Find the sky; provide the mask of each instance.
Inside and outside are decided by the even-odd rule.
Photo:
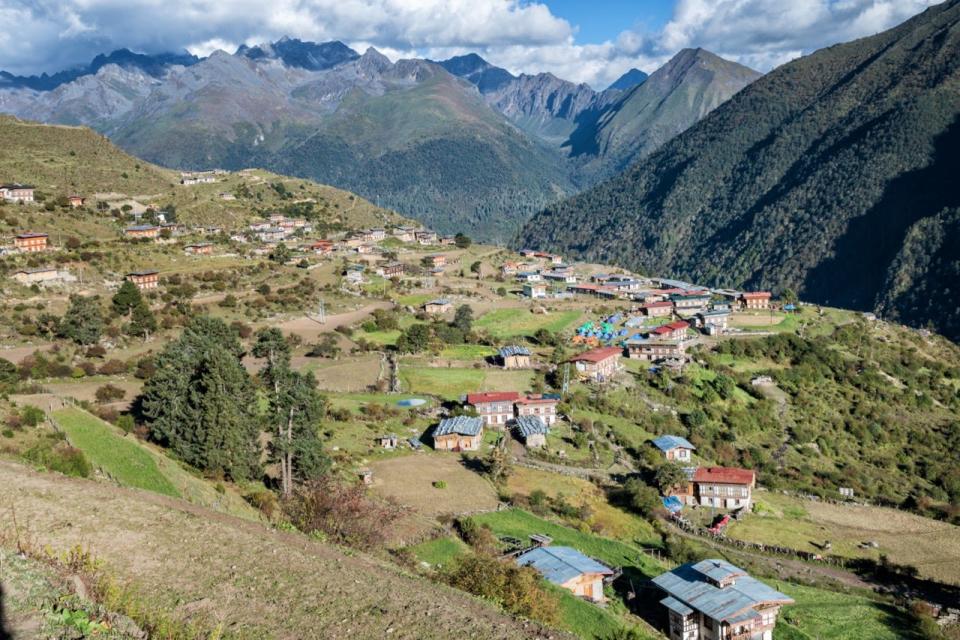
[[[316,41],[340,40],[361,52],[371,45],[393,59],[410,56],[441,59],[473,51],[514,73],[551,72],[560,77],[602,89],[632,67],[651,72],[683,48],[700,47],[764,72],[816,49],[870,35],[893,26],[938,2],[929,0],[269,0],[0,0],[0,24],[17,26],[0,30],[0,69],[22,75],[49,73],[89,62],[95,55],[123,47],[146,53],[187,50],[202,56],[221,48],[232,53],[240,44],[254,45],[287,36]]]

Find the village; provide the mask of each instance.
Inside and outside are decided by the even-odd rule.
[[[604,629],[636,624],[649,636],[682,639],[771,639],[784,611],[793,630],[808,614],[789,615],[813,587],[772,588],[773,566],[728,547],[727,532],[758,518],[757,504],[775,499],[737,452],[782,445],[753,433],[713,435],[671,405],[677,385],[690,389],[683,401],[719,396],[720,412],[786,411],[785,393],[763,368],[729,358],[744,380],[723,389],[714,351],[772,336],[824,332],[848,325],[868,331],[883,324],[874,316],[804,304],[793,294],[719,288],[601,265],[572,262],[549,252],[477,244],[463,234],[443,235],[393,215],[357,227],[342,211],[335,226],[313,213],[267,210],[233,216],[232,222],[181,222],[173,210],[152,202],[113,215],[92,196],[70,194],[56,211],[45,210],[30,185],[0,184],[4,216],[20,220],[1,240],[6,322],[0,356],[21,368],[52,357],[67,363],[67,376],[37,376],[34,389],[16,395],[18,404],[81,403],[110,425],[129,410],[144,381],[133,373],[175,335],[182,316],[204,313],[223,319],[243,335],[263,327],[278,327],[292,344],[295,367],[312,375],[329,401],[331,418],[320,428],[335,471],[406,507],[407,516],[391,543],[415,557],[417,570],[441,568],[469,550],[452,532],[470,517],[495,533],[500,560],[533,569],[591,611],[582,614]],[[62,312],[76,296],[110,300],[126,282],[133,283],[160,322],[137,339],[106,335],[106,361],[122,362],[116,374],[101,366],[87,376],[65,347],[36,329],[44,312]],[[205,192],[220,205],[234,206],[264,182],[219,171],[181,174],[177,189]],[[697,544],[717,557],[664,560],[667,539],[676,548]],[[94,216],[96,237],[71,235],[63,215]],[[847,485],[824,486],[822,499],[853,502],[859,496]],[[880,558],[880,550],[863,547],[849,553],[851,558]],[[631,497],[618,499],[631,478],[643,486]],[[555,506],[528,514],[533,498]],[[243,362],[252,372],[262,361],[247,353]],[[829,544],[808,563],[813,566],[829,557]],[[115,397],[98,393],[107,386],[117,390]]]

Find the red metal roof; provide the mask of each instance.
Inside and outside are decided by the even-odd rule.
[[[650,332],[659,335],[670,333],[674,331],[686,330],[691,325],[684,321],[678,321],[662,325]]]
[[[622,355],[622,349],[619,347],[600,347],[580,354],[570,359],[571,362],[583,361],[594,362],[599,362],[614,356]]]
[[[35,238],[48,237],[48,233],[35,233],[31,232],[29,233],[23,233],[16,236],[19,239],[24,239]]]
[[[475,405],[479,403],[498,402],[510,401],[511,402],[516,401],[521,395],[517,392],[486,392],[482,393],[467,394],[467,404]]]
[[[771,292],[765,292],[759,291],[761,292],[745,292],[741,294],[741,297],[749,299],[752,298],[771,298]]]
[[[746,485],[753,485],[755,478],[755,471],[738,468],[710,467],[700,467],[695,472],[693,478],[694,482]]]
[[[656,301],[658,302],[653,302],[643,305],[644,308],[657,308],[672,307],[673,303],[670,301]]]

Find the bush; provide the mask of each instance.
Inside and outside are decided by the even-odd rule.
[[[20,414],[23,425],[34,427],[44,420],[45,414],[43,410],[35,406],[27,405],[21,409]]]
[[[81,451],[62,442],[47,439],[39,443],[24,453],[24,457],[31,462],[57,472],[70,476],[88,478],[92,472],[92,466]]]
[[[132,433],[136,426],[133,416],[128,414],[122,414],[116,420],[116,426],[127,434]]]
[[[534,569],[527,567],[518,567],[511,563],[503,563],[493,556],[480,554],[463,558],[451,569],[445,575],[446,580],[451,586],[497,602],[511,613],[541,622],[547,625],[556,625],[560,619],[559,601],[557,596],[543,587],[539,575]]]
[[[439,481],[434,481],[432,484],[433,487],[439,489],[445,489],[447,488],[447,484],[446,482],[442,480],[437,480]]]
[[[328,475],[297,488],[292,497],[284,502],[284,510],[290,520],[299,530],[309,534],[319,531],[325,534],[332,541],[366,550],[381,546],[387,539],[392,525],[402,514],[402,510],[396,503],[371,499],[361,484],[346,484]]]
[[[127,365],[122,361],[115,359],[111,359],[103,364],[99,369],[99,373],[103,375],[119,375],[127,372]]]
[[[125,397],[126,393],[123,389],[111,384],[107,384],[98,388],[95,393],[96,401],[101,404],[106,404],[112,402],[121,400]]]

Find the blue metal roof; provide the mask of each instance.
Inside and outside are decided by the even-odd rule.
[[[455,416],[457,417],[443,419],[435,429],[433,435],[438,436],[453,434],[472,436],[478,435],[481,431],[483,426],[483,421],[480,417],[462,416]]]
[[[662,502],[665,508],[672,513],[675,513],[681,511],[683,507],[683,503],[678,496],[667,496],[662,498]]]
[[[574,578],[586,573],[599,573],[607,575],[614,574],[611,569],[574,549],[569,547],[554,547],[539,547],[519,556],[516,561],[519,566],[530,566],[543,575],[545,579],[556,584],[563,584]]]
[[[525,347],[513,345],[506,346],[499,349],[499,355],[504,358],[512,356],[530,356],[530,350]]]
[[[661,604],[670,610],[684,617],[688,616],[694,612],[694,610],[671,596],[669,596],[659,602]]]
[[[426,302],[425,305],[445,305],[450,304],[450,300],[443,298],[439,298]]]
[[[750,618],[755,607],[768,603],[790,604],[794,602],[790,597],[749,576],[741,569],[723,560],[712,559],[684,565],[654,578],[652,582],[677,600],[715,620],[728,622]],[[717,587],[715,581],[732,578],[734,583],[725,587]]]
[[[684,448],[694,450],[696,449],[689,441],[682,437],[673,435],[663,435],[653,440],[652,442],[656,447],[665,452],[677,448]]]
[[[515,425],[520,435],[525,438],[531,435],[538,434],[545,434],[549,433],[549,428],[539,416],[526,415],[517,417],[515,421]]]

